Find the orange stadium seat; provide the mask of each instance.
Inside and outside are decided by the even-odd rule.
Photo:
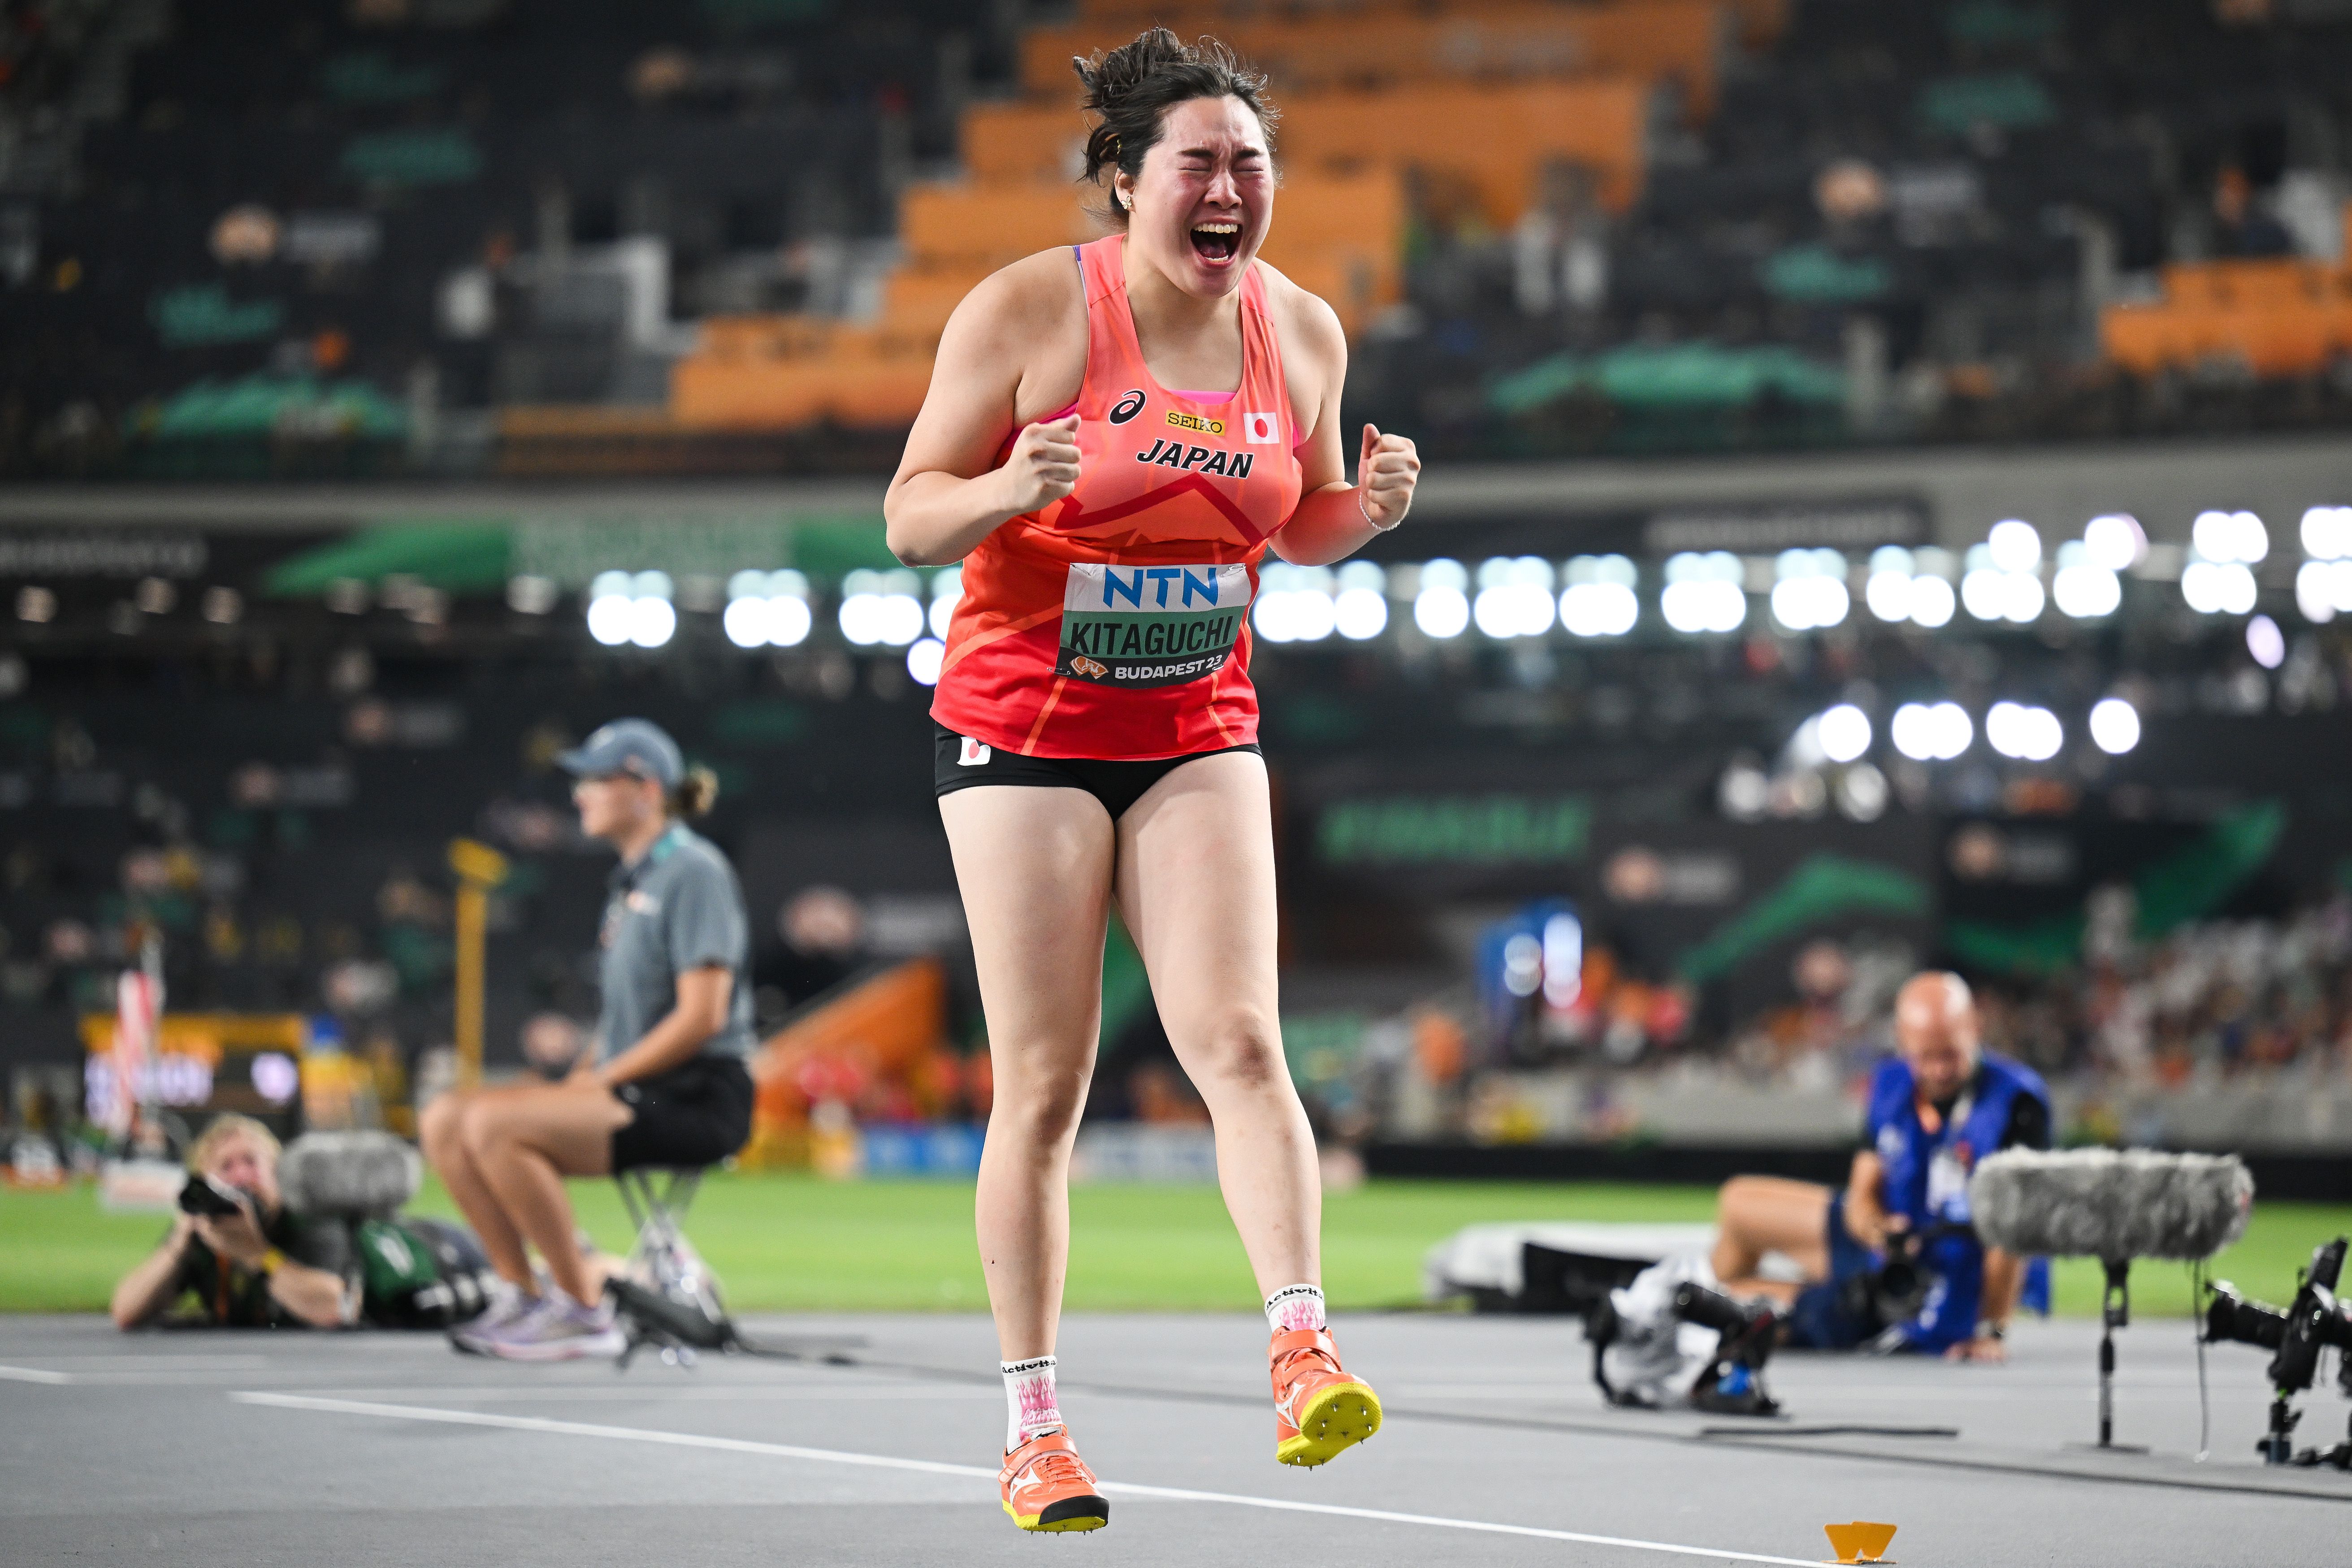
[[[2352,351],[2352,272],[2298,258],[2265,258],[2178,264],[2161,269],[2166,297],[2161,302],[2109,307],[2102,318],[2102,347],[2111,361],[2141,375],[2217,357],[2239,357],[2260,378],[2289,378],[2319,374],[2336,353]]]
[[[1727,13],[1718,0],[1637,0],[1631,4],[1579,7],[1529,4],[1434,13],[1338,14],[1202,22],[1249,62],[1270,72],[1276,92],[1355,84],[1600,74],[1677,81],[1693,113],[1702,118],[1713,110]],[[1129,21],[1085,20],[1032,30],[1023,40],[1024,86],[1037,95],[1067,97],[1072,86],[1071,58],[1122,43],[1132,35]]]

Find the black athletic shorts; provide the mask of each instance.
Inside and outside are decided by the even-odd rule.
[[[743,1059],[731,1056],[702,1055],[667,1072],[615,1085],[611,1091],[635,1112],[632,1121],[612,1133],[611,1163],[614,1173],[642,1167],[705,1167],[716,1164],[742,1147],[750,1136],[753,1100],[753,1085]]]
[[[1028,757],[980,745],[974,749],[985,760],[966,763],[965,738],[935,724],[935,794],[940,796],[960,789],[982,785],[1077,788],[1095,796],[1115,822],[1149,790],[1174,769],[1202,757],[1235,752],[1263,753],[1255,742],[1159,759],[1137,761]]]

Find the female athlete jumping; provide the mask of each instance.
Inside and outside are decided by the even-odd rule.
[[[935,702],[936,786],[975,946],[996,1090],[977,1193],[978,1237],[1003,1353],[1009,1414],[1001,1489],[1004,1509],[1026,1531],[1096,1530],[1108,1509],[1064,1428],[1055,1392],[1055,1345],[1068,1243],[1067,1167],[1097,1048],[1102,945],[1114,902],[1139,949],[1170,1040],[1213,1114],[1223,1194],[1266,1301],[1278,1460],[1318,1466],[1379,1427],[1373,1390],[1341,1370],[1319,1290],[1319,1184],[1312,1134],[1286,1069],[1277,1026],[1275,879],[1267,775],[1257,743],[1246,613],[1267,546],[1300,564],[1336,562],[1405,517],[1420,465],[1412,441],[1364,426],[1350,485],[1339,419],[1347,347],[1332,310],[1255,258],[1271,226],[1276,182],[1262,80],[1213,42],[1188,47],[1160,27],[1077,67],[1097,124],[1087,144],[1087,177],[1110,173],[1109,238],[1029,257],[981,283],[954,312],[887,505],[890,547],[910,564],[965,563]]]

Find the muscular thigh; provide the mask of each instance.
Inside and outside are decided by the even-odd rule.
[[[1240,1022],[1276,1028],[1278,925],[1268,782],[1263,759],[1252,752],[1226,752],[1186,763],[1170,773],[1125,814],[1118,825],[1118,893],[1120,910],[1147,967],[1161,1017],[1181,1056],[1226,1036],[1226,1026]]]
[[[1018,1070],[1043,1053],[1058,1068],[1090,1065],[1099,1013],[1101,959],[1111,892],[1114,839],[1111,820],[1095,797],[1079,789],[996,785],[961,789],[940,798],[969,926],[997,1070]]]

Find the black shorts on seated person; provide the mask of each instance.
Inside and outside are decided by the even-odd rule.
[[[706,1053],[667,1072],[615,1085],[611,1092],[635,1112],[631,1121],[612,1133],[611,1165],[614,1173],[643,1167],[698,1168],[714,1165],[740,1149],[750,1135],[753,1099],[753,1085],[741,1058]]]

